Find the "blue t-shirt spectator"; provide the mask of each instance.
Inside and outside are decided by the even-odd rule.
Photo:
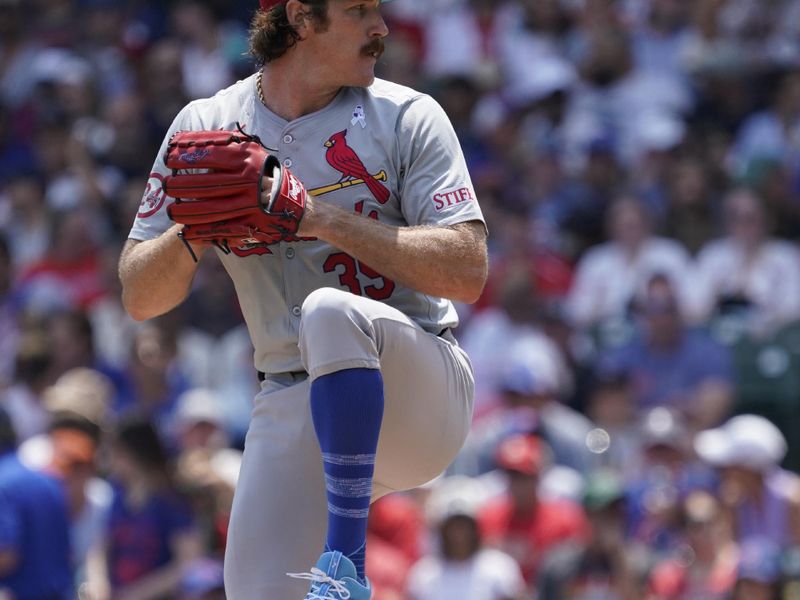
[[[41,600],[72,599],[74,595],[70,558],[69,519],[65,494],[59,482],[50,476],[31,470],[21,464],[14,452],[7,452],[0,456],[0,552],[9,551],[17,558],[17,564],[10,572],[0,575],[0,588],[9,588],[16,600]]]
[[[167,565],[173,560],[171,541],[174,535],[191,527],[193,522],[190,507],[176,496],[171,493],[154,493],[139,507],[131,506],[125,499],[125,490],[116,486],[109,522],[109,572],[111,584],[116,589],[132,583],[151,572]]]
[[[646,336],[638,335],[628,344],[610,353],[601,360],[600,368],[601,372],[629,373],[640,410],[662,405],[682,409],[686,408],[697,389],[706,382],[715,381],[731,384],[732,380],[731,356],[726,348],[701,331],[685,331],[680,334],[680,339],[670,347],[658,347],[648,342]]]

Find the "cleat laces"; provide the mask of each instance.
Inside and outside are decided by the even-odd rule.
[[[287,573],[288,577],[307,580],[312,583],[312,590],[305,596],[304,600],[348,600],[351,595],[344,582],[333,578],[317,567],[312,567],[310,572],[304,573]],[[325,595],[319,595],[324,591]],[[329,588],[323,589],[325,585]],[[339,594],[336,597],[333,593]]]

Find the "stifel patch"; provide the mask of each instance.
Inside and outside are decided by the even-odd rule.
[[[472,190],[468,187],[460,187],[441,191],[436,193],[432,197],[432,201],[436,212],[442,212],[454,206],[467,202],[471,202],[475,200]]]

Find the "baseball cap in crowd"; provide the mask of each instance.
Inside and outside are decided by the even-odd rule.
[[[475,518],[489,496],[487,488],[479,479],[461,475],[452,475],[436,480],[432,487],[431,492],[425,504],[425,515],[428,522],[434,526],[438,526],[448,519],[457,516],[462,516]]]
[[[681,450],[686,450],[689,440],[688,430],[679,414],[666,407],[660,406],[652,409],[645,414],[641,424],[641,433],[642,443],[647,447],[664,446]]]
[[[511,365],[501,373],[500,386],[501,391],[515,393],[523,395],[544,395],[552,392],[554,386],[547,381],[547,377],[538,376],[533,369],[520,364]]]
[[[265,11],[270,9],[274,7],[287,2],[287,0],[260,0],[260,8]],[[392,0],[381,0],[382,3],[387,2]]]
[[[546,395],[558,393],[560,387],[559,374],[559,367],[554,356],[548,348],[542,341],[535,338],[517,340],[508,351],[508,358],[499,375],[499,383],[500,391],[507,392],[512,392],[524,395]]]
[[[762,416],[747,414],[734,417],[718,428],[702,431],[695,437],[694,448],[700,458],[714,466],[739,466],[762,472],[768,471],[779,464],[787,452],[787,443],[782,433],[772,422]]]
[[[53,385],[47,388],[43,393],[43,403],[46,409],[52,413],[67,413],[77,415],[99,426],[104,424],[108,415],[113,394],[113,385],[107,376],[93,369],[83,367],[79,367],[67,371],[58,378]]]
[[[499,446],[496,455],[496,463],[499,468],[532,476],[540,475],[546,463],[545,449],[542,442],[537,436],[525,434],[514,434],[502,441]]]
[[[175,417],[176,424],[181,428],[187,428],[198,423],[205,422],[221,428],[225,426],[219,397],[211,389],[201,388],[193,388],[181,394],[178,399]]]

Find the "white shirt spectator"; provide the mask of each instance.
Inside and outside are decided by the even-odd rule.
[[[698,256],[698,265],[692,288],[692,317],[702,320],[710,317],[721,299],[747,301],[745,318],[742,322],[750,331],[759,334],[767,334],[782,325],[800,318],[800,248],[790,243],[770,237],[768,220],[761,198],[748,189],[736,189],[726,196],[724,206],[726,237],[707,243]]]
[[[684,277],[690,261],[688,254],[678,243],[664,238],[652,237],[643,241],[636,255],[628,255],[617,242],[603,243],[589,250],[579,261],[574,281],[567,300],[567,310],[573,322],[579,326],[589,326],[603,320],[624,314],[630,302],[653,275],[662,274],[668,277],[676,290],[683,290]]]
[[[495,78],[499,75],[498,54],[498,43],[505,35],[505,28],[509,22],[502,9],[495,15],[489,31],[482,31],[475,14],[469,5],[465,3],[437,14],[436,18],[429,19],[423,23],[425,30],[425,49],[424,65],[426,73],[435,77],[459,75],[469,77],[477,75]]]
[[[409,576],[408,592],[410,600],[505,600],[520,597],[525,588],[519,567],[511,557],[500,551],[493,549],[483,549],[465,562],[449,562],[437,556],[428,556],[421,559],[412,569]]]
[[[693,313],[698,320],[705,320],[710,316],[720,298],[734,295],[743,296],[753,303],[759,312],[758,322],[766,327],[781,325],[800,318],[800,252],[791,243],[777,240],[765,240],[753,254],[746,253],[743,247],[729,237],[710,242],[702,249],[698,257],[697,275],[693,287],[696,291]]]

